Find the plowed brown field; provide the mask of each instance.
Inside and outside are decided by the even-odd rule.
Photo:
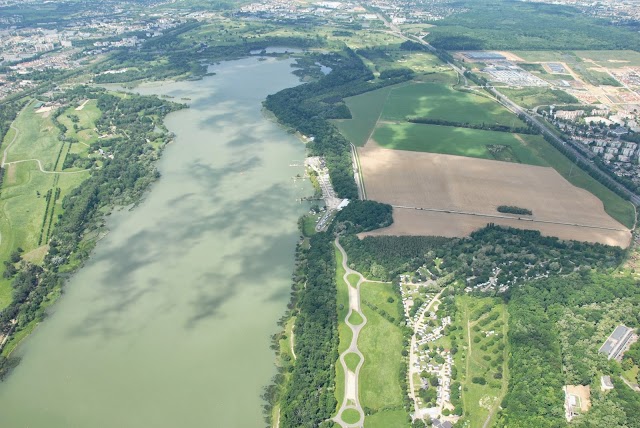
[[[358,149],[367,198],[394,205],[394,225],[367,234],[369,235],[410,235],[465,236],[489,223],[540,231],[544,234],[561,238],[601,243],[627,247],[631,238],[630,231],[607,214],[601,201],[586,190],[575,187],[552,168],[456,156],[385,149],[369,142],[365,147]],[[500,213],[495,209],[500,205],[511,205],[533,210],[533,216],[522,216]],[[451,212],[423,211],[424,209],[455,211]]]

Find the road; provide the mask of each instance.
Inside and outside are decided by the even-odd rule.
[[[343,428],[349,428],[362,427],[364,422],[364,412],[359,401],[359,383],[358,379],[360,370],[365,360],[364,356],[358,348],[357,343],[360,331],[367,324],[367,319],[361,310],[360,303],[360,285],[367,280],[359,272],[355,271],[348,267],[347,254],[339,242],[339,238],[335,238],[335,244],[342,255],[342,266],[345,271],[343,278],[349,290],[349,310],[345,318],[345,322],[352,332],[352,337],[350,345],[340,356],[339,359],[345,375],[345,390],[343,402],[333,420]],[[342,419],[342,413],[348,409],[354,409],[360,413],[360,420],[354,424],[345,423]],[[350,353],[354,353],[358,355],[360,360],[354,372],[350,371],[347,366],[345,360],[345,356]],[[364,321],[358,325],[354,325],[349,322],[349,318],[354,311],[358,313]],[[352,274],[357,275],[359,279],[355,288],[350,285],[347,277]]]
[[[576,164],[582,163],[584,169],[588,169],[596,174],[602,179],[609,183],[629,198],[634,205],[640,206],[640,196],[629,190],[621,184],[616,181],[594,164],[585,156],[551,131],[548,125],[533,114],[522,108],[492,86],[487,86],[486,89],[494,95],[498,102],[517,115],[522,115],[544,135],[549,137],[558,143],[564,146],[576,160]],[[436,49],[427,42],[418,37],[405,35],[398,27],[388,21],[382,14],[378,14],[379,19],[383,21],[386,27],[394,34],[402,38],[419,43],[426,47],[430,52],[435,53]],[[463,78],[466,86],[468,86],[468,81],[464,74],[465,70],[458,67],[454,64],[447,62],[447,64]]]

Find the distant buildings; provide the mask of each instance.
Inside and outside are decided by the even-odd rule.
[[[628,350],[629,346],[637,340],[637,336],[635,335],[633,330],[623,325],[618,325],[598,351],[606,355],[608,359],[615,359],[620,361],[625,351]]]

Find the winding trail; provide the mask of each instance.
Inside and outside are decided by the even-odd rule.
[[[360,303],[360,285],[367,280],[360,273],[349,268],[347,261],[347,254],[339,242],[339,238],[336,238],[335,244],[342,255],[342,266],[345,271],[343,279],[347,285],[349,292],[349,310],[345,318],[345,322],[352,332],[352,337],[350,345],[340,356],[339,359],[345,375],[345,388],[343,401],[336,415],[333,420],[343,428],[349,428],[362,427],[364,422],[364,412],[359,401],[358,384],[359,371],[364,363],[365,358],[358,348],[357,343],[359,334],[361,330],[367,323],[367,319],[361,310]],[[342,415],[344,411],[350,409],[354,409],[360,414],[360,418],[358,422],[350,424],[342,420]],[[349,370],[345,361],[345,356],[350,353],[353,353],[359,356],[360,360],[354,372]],[[356,312],[362,317],[363,321],[360,325],[354,325],[349,322],[349,318],[353,312]],[[357,275],[359,279],[355,289],[348,280],[348,276],[352,274]]]
[[[36,162],[39,168],[40,172],[48,174],[76,174],[85,172],[90,170],[86,169],[75,171],[70,171],[66,172],[62,171],[49,171],[44,169],[40,160],[35,158],[29,159],[19,160],[10,162],[6,162],[8,152],[11,147],[15,142],[19,134],[19,129],[15,127],[12,123],[9,127],[15,131],[15,133],[12,140],[7,146],[3,153],[2,161],[1,166],[3,169],[7,165],[9,165],[27,162]]]

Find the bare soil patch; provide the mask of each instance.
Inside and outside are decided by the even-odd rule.
[[[408,235],[465,236],[489,223],[541,231],[544,235],[627,247],[632,236],[629,230],[606,214],[601,201],[586,190],[575,187],[552,168],[456,156],[385,149],[370,143],[358,150],[368,199],[411,208],[394,208],[394,225],[367,234],[372,235]],[[506,215],[513,218],[488,217],[499,215],[496,208],[501,205],[511,205],[533,210],[533,216]],[[461,211],[467,214],[424,211],[415,208]]]

